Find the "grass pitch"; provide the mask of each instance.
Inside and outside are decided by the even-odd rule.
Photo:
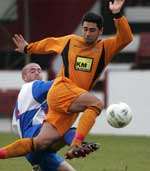
[[[134,137],[128,136],[130,137],[122,136],[103,136],[105,135],[96,136],[92,135],[87,138],[89,141],[93,141],[97,142],[101,144],[101,149],[94,153],[83,159],[75,159],[69,162],[75,167],[77,171],[150,171],[150,137]],[[0,160],[0,171],[31,171],[31,167],[29,163],[22,157],[22,158],[9,159],[5,160]],[[2,133],[0,135],[0,146],[6,145],[16,139],[15,138],[15,137],[10,134],[6,134]],[[66,150],[67,149],[65,149],[60,152],[62,156]]]

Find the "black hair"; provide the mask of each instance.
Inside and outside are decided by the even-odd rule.
[[[82,26],[85,21],[90,22],[96,23],[98,28],[101,29],[103,26],[103,17],[100,15],[90,12],[89,12],[85,14],[82,19]]]

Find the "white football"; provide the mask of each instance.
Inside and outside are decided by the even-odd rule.
[[[117,128],[122,128],[126,126],[131,122],[132,118],[132,112],[130,108],[126,103],[122,102],[121,102],[117,104],[113,104],[109,105],[107,109],[106,110],[106,117],[108,122],[112,127]]]

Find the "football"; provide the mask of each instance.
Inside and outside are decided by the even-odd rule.
[[[121,102],[117,104],[113,104],[109,105],[107,109],[106,110],[106,115],[107,121],[112,127],[117,128],[122,128],[126,126],[131,122],[132,118],[132,112],[130,108],[126,103],[122,102]]]

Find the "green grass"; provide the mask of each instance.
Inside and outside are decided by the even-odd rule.
[[[102,148],[96,152],[83,159],[75,159],[69,162],[76,168],[77,171],[150,171],[150,137],[134,137],[128,136],[130,137],[122,136],[105,136],[101,135],[103,136],[89,136],[87,140],[92,141],[98,142],[101,144]],[[0,171],[27,171],[31,170],[31,167],[28,163],[24,158],[18,158],[14,159],[0,160]],[[11,141],[15,139],[16,138],[9,134],[2,134],[1,132],[0,139],[0,146],[10,143]],[[67,149],[65,149],[61,151],[62,156],[66,150]]]

